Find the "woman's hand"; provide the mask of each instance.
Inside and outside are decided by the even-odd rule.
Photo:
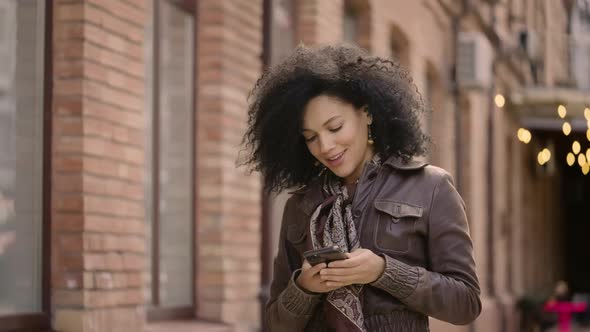
[[[296,284],[300,287],[309,292],[320,293],[324,293],[332,291],[341,287],[337,286],[328,286],[327,283],[320,278],[320,271],[326,268],[326,263],[321,263],[314,266],[311,266],[307,260],[304,260],[301,271],[299,275],[296,280]]]
[[[329,263],[327,268],[321,269],[320,274],[320,279],[325,282],[327,287],[343,287],[354,284],[367,284],[375,281],[383,274],[385,267],[385,261],[382,257],[375,254],[370,249],[357,249],[350,253],[348,259],[336,261]]]

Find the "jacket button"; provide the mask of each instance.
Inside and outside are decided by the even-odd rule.
[[[355,218],[359,218],[361,215],[361,211],[359,210],[355,210],[353,213],[353,217]]]

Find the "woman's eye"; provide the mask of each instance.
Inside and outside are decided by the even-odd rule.
[[[316,136],[311,136],[313,137],[305,138],[305,140],[308,144],[309,143],[313,142],[316,138]]]
[[[342,125],[340,126],[335,128],[329,129],[331,132],[335,132],[339,131],[342,127]]]

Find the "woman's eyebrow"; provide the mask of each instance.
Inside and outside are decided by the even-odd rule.
[[[332,117],[331,118],[324,122],[322,126],[326,126],[327,124],[336,119],[341,117],[341,115],[337,115]],[[313,130],[303,128],[302,131],[303,132],[307,131],[311,131]]]

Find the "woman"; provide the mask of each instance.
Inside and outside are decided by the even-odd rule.
[[[299,186],[285,206],[269,302],[266,308],[267,324],[272,331],[428,331],[428,315],[454,324],[468,324],[481,312],[480,293],[463,201],[453,186],[451,177],[446,171],[413,159],[425,152],[427,140],[420,127],[420,116],[424,106],[411,80],[397,63],[366,55],[363,51],[351,46],[327,46],[319,48],[298,47],[291,56],[261,77],[252,92],[249,113],[249,128],[244,138],[246,146],[251,152],[246,162],[263,175],[266,189],[276,191]],[[305,251],[333,245],[346,249],[347,259],[312,266],[301,256]]]

